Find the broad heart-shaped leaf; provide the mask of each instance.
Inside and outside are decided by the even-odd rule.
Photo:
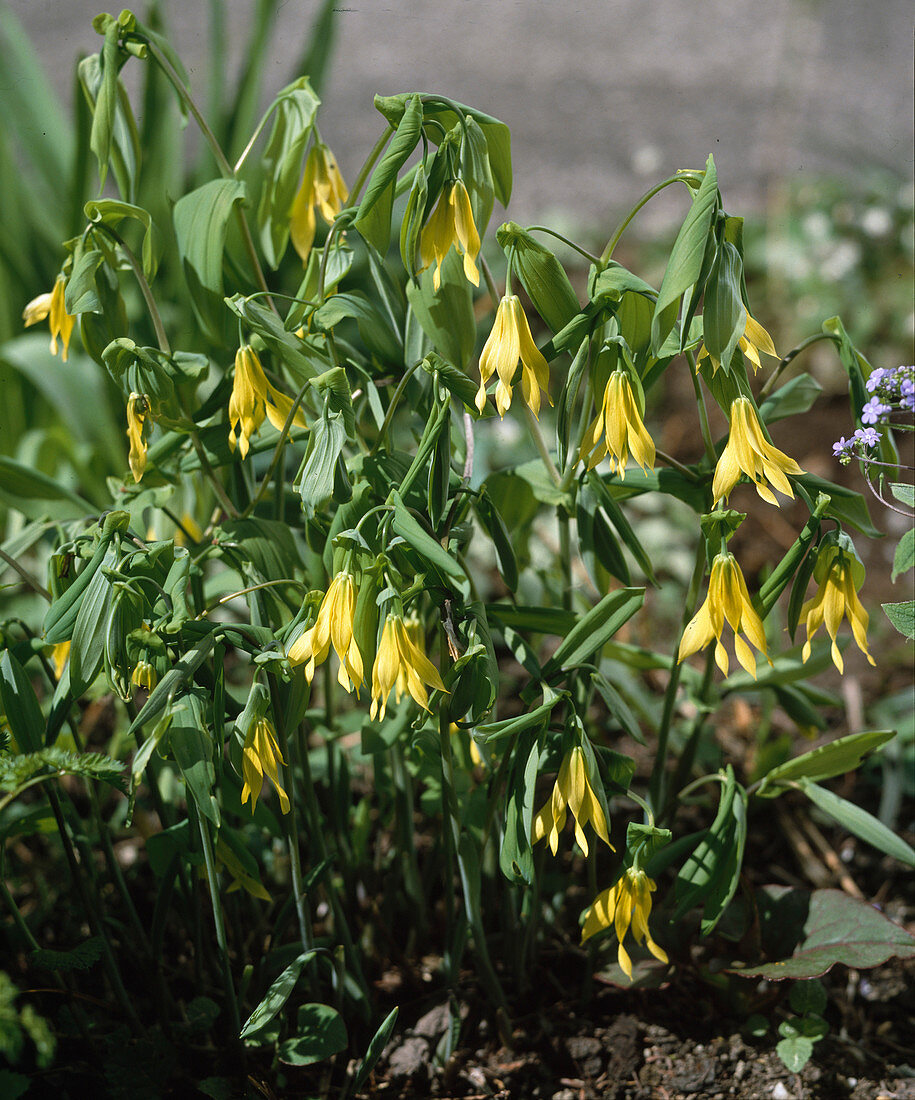
[[[228,222],[237,204],[245,201],[246,189],[243,182],[232,179],[212,180],[181,198],[174,204],[173,219],[179,252],[195,312],[207,334],[216,343],[222,343],[227,310],[223,298],[223,263]]]
[[[299,1007],[297,1017],[297,1035],[279,1044],[277,1053],[280,1061],[288,1064],[302,1066],[324,1060],[346,1048],[348,1041],[346,1027],[340,1014],[328,1004],[309,1003]]]
[[[437,292],[433,287],[433,267],[431,266],[415,280],[410,280],[406,286],[407,297],[413,314],[437,351],[446,359],[461,369],[466,370],[474,351],[476,332],[473,310],[472,288],[463,271],[463,262],[456,249],[451,248],[442,264],[440,286]]]
[[[676,321],[681,297],[694,284],[701,274],[709,236],[718,200],[717,175],[712,155],[708,159],[703,180],[675,241],[659,291],[652,322],[652,347],[656,356]]]
[[[286,1002],[306,964],[320,949],[310,949],[301,954],[274,980],[264,997],[249,1017],[241,1029],[239,1037],[243,1039],[253,1035],[260,1030],[274,1018]]]
[[[770,797],[780,793],[784,785],[800,779],[815,781],[829,778],[856,769],[867,755],[893,738],[896,733],[891,730],[863,732],[845,737],[801,755],[775,768],[764,777],[756,794]]]
[[[915,638],[915,600],[893,603],[886,603],[881,605],[887,617],[898,632],[909,639]]]
[[[836,889],[821,889],[810,892],[781,885],[768,885],[756,890],[756,903],[763,949],[769,957],[776,957],[778,961],[731,968],[730,973],[769,980],[799,980],[821,976],[837,963],[858,969],[879,966],[892,957],[915,958],[915,937],[893,923],[871,904],[854,898]]]
[[[875,817],[857,805],[810,781],[802,779],[798,782],[805,795],[821,809],[850,831],[881,852],[889,855],[915,868],[915,851],[900,837]]]

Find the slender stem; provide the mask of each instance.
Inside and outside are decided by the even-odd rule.
[[[188,433],[193,447],[202,469],[223,509],[232,518],[238,518],[239,514],[237,509],[227,494],[208,459],[198,434],[195,428]],[[192,418],[181,404],[188,420],[193,423]]]
[[[561,241],[594,264],[600,266],[601,260],[562,234],[546,226],[535,225],[525,228],[528,233],[538,232],[543,232],[548,234]]]
[[[22,579],[27,586],[44,598],[48,603],[53,602],[53,597],[50,592],[35,579],[17,562],[4,551],[0,548],[0,559],[13,569]]]
[[[560,555],[560,562],[562,573],[561,603],[564,610],[572,610],[572,556],[570,530],[570,516],[564,507],[560,506],[556,508],[559,531]]]
[[[669,178],[652,188],[644,194],[630,212],[616,228],[601,255],[599,263],[604,267],[608,263],[617,244],[623,233],[635,216],[647,203],[653,197],[666,187],[677,182],[682,182],[689,187],[684,176],[678,175]]]
[[[659,726],[655,758],[649,786],[651,804],[658,810],[663,806],[666,795],[666,777],[665,768],[670,729],[680,680],[679,645],[686,625],[692,617],[705,571],[706,562],[704,538],[699,538],[694,568],[687,594],[684,611],[671,658],[670,673],[665,693],[661,721]]]
[[[399,401],[410,378],[420,366],[422,361],[418,360],[405,372],[392,395],[384,420],[380,429],[378,439],[372,449],[371,454],[376,453],[378,448],[385,439]]]
[[[546,469],[555,485],[560,488],[562,479],[551,457],[540,427],[539,421],[525,402],[524,409],[527,417],[529,429],[533,440]]]
[[[225,926],[215,862],[214,852],[207,822],[203,815],[198,813],[197,818],[202,845],[207,875],[207,882],[211,900],[216,937],[222,966],[224,982],[231,1015],[233,1034],[237,1035],[240,1030],[240,1015],[232,976],[225,930]]]
[[[216,603],[205,609],[196,616],[197,620],[204,619],[216,608],[234,599],[252,592],[267,588],[278,586],[291,585],[307,591],[306,587],[303,583],[292,578],[282,578],[275,580],[261,582],[234,592],[220,598]]]
[[[691,481],[695,482],[700,480],[695,471],[680,462],[668,454],[656,448],[656,457],[665,464],[676,470]]]
[[[696,716],[679,758],[672,783],[668,790],[662,816],[667,819],[673,809],[673,801],[675,794],[685,782],[693,766],[700,739],[706,724],[707,714],[704,708],[712,683],[715,665],[714,655],[715,647],[709,646],[705,659],[705,667],[699,694],[699,712]]]
[[[696,789],[711,782],[718,782],[724,785],[727,781],[727,777],[721,773],[711,773],[706,775],[699,777],[689,783],[678,792],[678,800],[681,801]]]
[[[241,514],[241,518],[246,518],[251,515],[262,499],[269,485],[274,472],[278,468],[282,454],[296,415],[306,392],[312,384],[311,380],[307,380],[299,390],[290,408],[276,444],[271,461],[258,489],[247,506]]]
[[[697,408],[706,454],[713,469],[717,462],[717,457],[713,440],[711,435],[704,395],[696,369],[695,361],[691,351],[686,351],[685,356],[689,366],[690,374],[697,400]]]
[[[136,256],[117,231],[107,224],[99,222],[94,224],[95,228],[102,231],[117,244],[133,273],[150,316],[153,325],[158,346],[165,355],[171,355],[170,344],[156,303],[147,279]]]
[[[389,124],[370,152],[355,181],[349,195],[349,200],[354,200],[360,193],[377,161],[394,131],[394,127]],[[355,202],[351,201],[349,205],[353,206]]]
[[[825,332],[821,332],[808,337],[789,352],[779,363],[776,368],[763,385],[760,391],[760,398],[765,398],[772,390],[776,382],[791,362],[805,349],[822,340],[830,340],[838,344],[840,340],[835,335]]]

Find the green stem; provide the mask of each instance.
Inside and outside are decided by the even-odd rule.
[[[306,392],[312,383],[310,379],[303,384],[298,392],[290,408],[276,444],[271,461],[258,489],[247,506],[241,514],[241,518],[246,518],[251,515],[262,499],[267,490],[274,472],[277,469],[297,412]]]
[[[420,366],[422,361],[418,360],[405,372],[392,395],[384,420],[380,429],[378,439],[370,453],[374,454],[385,439],[395,412],[398,403],[410,378]]]
[[[798,355],[812,345],[823,340],[830,340],[837,344],[841,343],[838,337],[830,333],[822,332],[808,337],[790,351],[780,362],[760,390],[760,399],[765,398],[771,391],[777,381],[788,366]]]
[[[227,998],[230,1010],[233,1035],[237,1036],[240,1030],[240,1015],[232,976],[225,930],[225,925],[211,836],[207,822],[203,815],[198,813],[197,818],[207,874],[207,881],[212,907],[214,924]]]
[[[694,763],[702,733],[706,726],[707,713],[705,708],[712,683],[715,665],[714,657],[715,647],[710,644],[705,659],[705,667],[698,700],[699,712],[695,718],[691,729],[679,758],[672,783],[669,788],[662,815],[663,820],[668,818],[674,808],[673,803],[675,797],[685,783]]]
[[[528,422],[528,426],[533,440],[542,461],[555,486],[560,487],[562,483],[562,479],[553,461],[543,436],[539,421],[527,404],[525,402],[524,407]]]
[[[394,127],[389,124],[372,149],[357,176],[349,195],[349,200],[354,200],[360,193],[377,161],[394,131]],[[350,201],[348,205],[355,206],[354,201]]]
[[[526,232],[530,233],[537,232],[543,232],[550,235],[564,243],[594,264],[600,266],[601,260],[560,233],[546,226],[535,225],[526,227]]]
[[[22,579],[26,585],[41,596],[48,602],[53,602],[53,598],[50,592],[35,579],[31,577],[29,573],[4,551],[0,548],[0,559],[13,569]]]
[[[677,175],[667,179],[646,192],[618,226],[611,237],[601,255],[599,263],[603,267],[608,263],[622,234],[637,214],[647,203],[653,197],[666,187],[677,182],[683,182],[688,188],[689,186],[683,176]]]
[[[103,232],[117,244],[133,273],[152,322],[158,347],[166,356],[171,354],[170,344],[165,330],[164,325],[148,281],[136,256],[117,231],[106,223],[93,223],[93,227]]]
[[[717,463],[717,456],[710,429],[704,395],[700,383],[693,354],[689,350],[685,354],[696,397],[701,431],[707,457],[713,469]]]
[[[680,679],[679,647],[685,627],[692,617],[704,575],[706,563],[705,540],[701,537],[698,543],[694,568],[687,594],[684,611],[671,659],[669,680],[665,692],[661,721],[659,727],[653,770],[649,781],[650,802],[658,811],[663,806],[666,796],[666,776],[665,769],[670,730]]]

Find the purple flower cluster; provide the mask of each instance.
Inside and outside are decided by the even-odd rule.
[[[882,437],[873,425],[888,423],[891,415],[897,412],[915,413],[915,366],[900,366],[896,368],[875,368],[866,381],[866,389],[872,396],[862,408],[861,422],[869,427],[857,429],[850,439],[843,437],[833,445],[833,455],[845,466],[856,456],[867,459],[866,453],[878,445]]]

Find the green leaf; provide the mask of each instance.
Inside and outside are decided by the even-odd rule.
[[[799,784],[805,795],[817,806],[851,832],[882,853],[888,854],[910,866],[915,868],[915,850],[878,819],[857,805],[836,795],[831,791],[805,779],[800,779]]]
[[[557,674],[560,670],[567,672],[587,662],[640,608],[644,599],[645,589],[633,587],[620,589],[609,593],[585,615],[581,616],[543,668],[543,675],[548,678]]]
[[[793,479],[807,490],[811,499],[816,500],[820,492],[828,495],[831,501],[825,515],[855,528],[870,538],[882,538],[882,533],[872,522],[864,495],[813,474],[807,473]]]
[[[10,793],[17,792],[25,783],[50,768],[45,778],[54,779],[64,775],[71,775],[106,782],[120,790],[125,790],[122,778],[124,768],[121,763],[103,754],[95,753],[78,753],[49,746],[36,752],[12,756],[4,754],[0,756],[0,789]]]
[[[383,156],[373,171],[358,209],[353,226],[378,252],[384,254],[389,243],[391,226],[390,220],[397,175],[415,149],[420,137],[423,121],[423,111],[419,96],[415,95],[410,98],[396,126],[396,131]]]
[[[141,207],[125,202],[108,199],[95,199],[86,203],[84,209],[85,216],[91,222],[115,227],[125,218],[137,221],[145,228],[141,248],[142,269],[147,280],[151,283],[156,273],[158,260],[154,228],[150,213]],[[70,285],[67,286],[67,305],[69,310]]]
[[[227,317],[223,295],[223,262],[228,224],[238,204],[245,202],[246,190],[243,182],[231,179],[217,179],[207,183],[179,199],[174,206],[173,217],[179,253],[195,312],[207,334],[214,343],[223,343]]]
[[[61,520],[98,514],[98,509],[78,495],[41,472],[24,465],[0,453],[0,501],[31,519],[46,518],[50,515]]]
[[[821,976],[837,963],[858,969],[880,966],[890,958],[915,958],[915,938],[891,921],[872,905],[835,889],[821,889],[811,892],[779,885],[768,885],[757,890],[755,897],[762,947],[767,956],[778,961],[730,969],[729,973],[769,980],[804,979]],[[785,958],[786,950],[793,953]]]
[[[897,482],[895,483],[890,483],[889,487],[894,497],[901,503],[909,507],[915,507],[915,485]]]
[[[659,291],[652,323],[652,349],[657,356],[676,321],[681,297],[700,277],[709,237],[718,203],[717,175],[712,155],[708,159],[703,180],[675,241]]]
[[[451,248],[443,261],[441,269],[441,282],[438,292],[433,289],[433,270],[431,266],[415,280],[408,281],[406,289],[407,298],[415,318],[438,352],[457,367],[465,371],[474,352],[476,337],[476,328],[473,311],[472,287],[464,275],[462,259],[456,250]]]
[[[796,1012],[802,1015],[814,1014],[820,1017],[826,1009],[828,998],[825,988],[817,979],[809,979],[798,983],[792,988],[789,998],[791,1008]]]
[[[120,554],[119,540],[114,540],[109,546],[100,566],[94,573],[81,600],[73,630],[70,653],[69,670],[71,691],[74,698],[79,698],[91,684],[101,668],[113,591],[107,571],[116,567]]]
[[[394,1007],[379,1027],[371,1040],[357,1072],[354,1082],[353,1091],[358,1092],[366,1080],[381,1056],[393,1031],[399,1011],[399,1007]]]
[[[793,378],[770,395],[759,407],[760,420],[769,425],[779,420],[806,413],[813,405],[822,391],[821,385],[810,374],[802,373]]]
[[[637,563],[651,584],[657,584],[653,571],[650,557],[640,542],[607,484],[596,471],[592,469],[588,475],[588,483],[592,488],[602,508],[625,545],[633,555]]]
[[[306,75],[284,88],[277,96],[273,127],[261,159],[264,174],[257,213],[257,223],[265,256],[269,265],[276,269],[283,256],[289,240],[290,211],[294,201],[302,172],[302,161],[320,102]]]
[[[881,605],[890,622],[899,633],[911,640],[915,637],[915,600],[893,603],[885,603]]]
[[[69,950],[36,949],[31,952],[30,965],[51,971],[85,971],[91,968],[101,957],[103,949],[103,939],[99,936],[93,936]]]
[[[829,778],[857,769],[868,754],[890,741],[896,734],[891,730],[864,732],[847,736],[831,743],[817,748],[773,769],[764,778],[756,793],[770,797],[782,793],[777,788],[801,779],[815,781]]]
[[[212,737],[207,726],[205,705],[198,694],[187,694],[178,698],[169,710],[168,745],[186,784],[188,796],[192,797],[199,812],[218,827],[220,823],[220,810],[214,791],[216,775],[213,760],[214,749]]]
[[[335,467],[346,441],[346,432],[342,417],[324,415],[313,423],[310,434],[307,455],[292,486],[301,496],[303,510],[307,519],[313,518],[316,511],[333,493]]]
[[[394,509],[392,528],[424,561],[442,576],[444,587],[450,587],[449,580],[462,590],[467,587],[467,577],[462,567],[442,546],[439,542],[425,531],[407,509],[397,493],[391,493]]]
[[[128,735],[133,735],[136,731],[162,715],[172,698],[192,680],[197,669],[209,655],[214,643],[214,633],[211,628],[172,666],[156,686],[143,707],[134,719],[128,731]]]
[[[553,253],[515,222],[510,221],[503,224],[496,233],[497,239],[507,257],[514,255],[514,269],[535,308],[553,332],[557,333],[581,312],[578,299],[564,269]]]
[[[368,352],[385,363],[403,364],[403,348],[399,335],[372,302],[360,290],[333,294],[312,314],[312,323],[317,329],[327,332],[346,318],[355,319],[360,334]]]
[[[305,965],[317,954],[320,949],[313,948],[302,953],[274,980],[264,997],[248,1018],[239,1034],[239,1038],[244,1039],[254,1035],[273,1019],[282,1008],[293,990]]]
[[[481,489],[476,502],[477,513],[483,526],[493,543],[496,553],[500,574],[508,589],[513,592],[517,589],[519,578],[518,565],[511,539],[499,513],[493,504],[484,486]]]
[[[37,751],[44,741],[45,723],[35,692],[22,666],[9,649],[5,649],[0,657],[0,705],[20,751]]]
[[[702,314],[704,343],[710,355],[726,373],[730,371],[733,357],[746,326],[747,312],[741,297],[741,285],[743,277],[743,264],[737,248],[728,241],[723,241],[719,248],[705,288]]]
[[[297,1017],[297,1035],[279,1044],[277,1054],[280,1061],[288,1064],[300,1066],[309,1065],[333,1056],[346,1048],[348,1040],[345,1024],[339,1013],[329,1005],[311,1003],[299,1006]]]
[[[788,1071],[795,1074],[800,1073],[811,1057],[813,1052],[813,1041],[803,1036],[798,1035],[783,1039],[776,1044],[776,1052]]]
[[[902,535],[895,552],[891,580],[895,582],[895,578],[915,565],[915,528],[910,528]]]
[[[533,852],[531,842],[535,792],[540,758],[540,745],[532,730],[525,740],[517,744],[513,753],[513,764],[507,783],[507,798],[503,836],[499,859],[502,872],[509,881],[532,883],[534,875]]]
[[[490,723],[480,724],[474,729],[474,739],[479,743],[495,742],[545,724],[552,710],[563,696],[558,695],[547,688],[544,692],[544,701],[535,708],[526,711],[519,716]]]

